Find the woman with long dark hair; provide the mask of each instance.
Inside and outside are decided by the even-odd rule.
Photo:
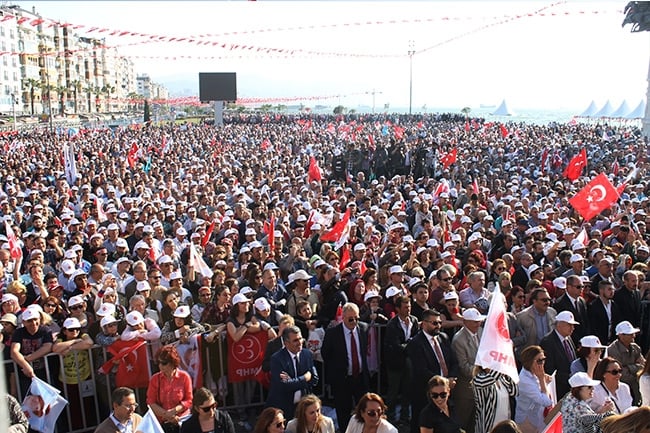
[[[235,429],[234,424],[228,412],[217,409],[217,403],[211,391],[204,387],[194,390],[191,411],[191,417],[183,422],[179,433],[235,433]]]

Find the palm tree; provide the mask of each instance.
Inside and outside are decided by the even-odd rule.
[[[72,91],[74,104],[74,112],[76,115],[78,111],[77,98],[78,94],[81,90],[82,88],[82,84],[79,80],[74,80],[69,83],[70,89]]]
[[[91,103],[91,96],[94,89],[94,86],[91,84],[87,84],[83,91],[86,92],[87,100],[87,112],[90,113],[92,112]]]
[[[133,92],[132,92],[127,95],[127,99],[129,100],[129,110],[133,111],[137,111],[139,102],[142,98],[142,96],[137,93]],[[133,103],[133,107],[130,106],[131,103]]]
[[[56,86],[52,89],[57,93],[59,100],[59,111],[60,115],[64,116],[65,114],[65,97],[67,90],[68,90],[66,86]]]
[[[469,115],[471,111],[471,108],[469,107],[464,107],[463,109],[462,107],[461,113],[465,115],[466,119],[469,118]]]
[[[101,88],[101,92],[106,95],[106,111],[109,112],[111,111],[110,105],[110,101],[111,93],[115,92],[116,88],[110,85],[105,85]]]
[[[35,113],[34,105],[35,95],[35,88],[41,88],[41,81],[33,78],[29,78],[24,80],[23,86],[27,89],[29,89],[29,97],[31,112],[32,117]]]

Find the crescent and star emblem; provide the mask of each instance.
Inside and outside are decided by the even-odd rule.
[[[594,185],[589,191],[589,193],[586,199],[589,203],[591,203],[595,201],[602,201],[607,195],[606,189],[601,185]]]

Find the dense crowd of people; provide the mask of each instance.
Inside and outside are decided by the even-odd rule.
[[[155,349],[155,374],[147,381],[146,402],[166,431],[233,431],[235,425],[226,411],[216,410],[223,384],[208,365],[216,384],[213,390],[198,386],[194,374],[183,370],[176,347],[199,339],[210,354],[225,335],[232,345],[248,335],[265,336],[266,408],[254,421],[246,411],[254,392],[249,381],[234,383],[239,426],[259,432],[394,432],[399,425],[414,433],[514,431],[541,432],[556,389],[565,422],[582,432],[600,428],[600,422],[650,403],[650,365],[643,356],[650,342],[650,233],[650,187],[647,143],[635,126],[574,123],[541,125],[493,122],[451,114],[414,116],[387,115],[311,116],[245,114],[228,116],[223,128],[202,124],[137,125],[114,129],[35,131],[5,135],[0,163],[0,214],[3,218],[0,255],[1,319],[9,393],[25,397],[33,376],[45,378],[48,353],[60,354],[58,381],[72,401],[91,402],[80,397],[80,384],[92,377],[90,347],[145,340]],[[475,363],[491,299],[494,292],[502,292],[508,304],[507,325],[520,371],[519,381]],[[586,222],[568,201],[598,173],[605,173],[621,195],[613,205]],[[112,414],[96,431],[135,428],[140,421],[134,391],[118,386],[106,408]],[[584,148],[589,160],[577,181],[563,175],[570,160]],[[321,414],[320,381],[327,383],[336,415],[335,422]],[[73,403],[70,417],[73,429],[92,408]]]

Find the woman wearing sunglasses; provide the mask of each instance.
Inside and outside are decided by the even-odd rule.
[[[354,415],[350,420],[345,433],[398,433],[397,428],[387,421],[385,414],[387,407],[380,395],[373,393],[366,393],[360,399],[354,411]]]
[[[208,389],[204,387],[195,390],[193,396],[191,412],[192,414],[190,418],[183,422],[180,433],[201,433],[205,432],[230,433],[235,433],[235,428],[232,419],[228,413],[217,409],[217,403],[212,392]]]
[[[459,424],[456,420],[452,409],[448,403],[450,392],[449,380],[443,376],[436,375],[431,378],[428,383],[428,390],[429,404],[420,412],[419,419],[420,433],[464,433]]]
[[[599,361],[594,370],[593,379],[601,382],[599,385],[594,387],[593,397],[590,403],[591,408],[596,412],[601,412],[610,400],[614,406],[613,411],[617,414],[622,414],[633,405],[633,400],[629,386],[621,381],[622,369],[616,358],[606,357]]]
[[[277,408],[270,407],[264,409],[259,415],[253,431],[253,433],[285,433],[286,420],[283,411]]]
[[[592,410],[588,403],[593,395],[595,387],[600,385],[600,381],[592,380],[587,372],[579,372],[574,374],[569,378],[570,392],[562,401],[562,418],[563,430],[569,432],[592,432],[596,431],[597,427],[604,418],[614,414],[612,410],[614,406],[611,400],[597,413]]]
[[[544,419],[544,412],[545,408],[552,405],[548,384],[550,383],[552,377],[545,373],[544,366],[546,358],[543,350],[540,346],[535,345],[525,348],[520,355],[520,359],[523,367],[520,372],[519,377],[519,394],[516,399],[516,411],[514,420],[524,432],[539,432],[543,430],[545,426]]]

